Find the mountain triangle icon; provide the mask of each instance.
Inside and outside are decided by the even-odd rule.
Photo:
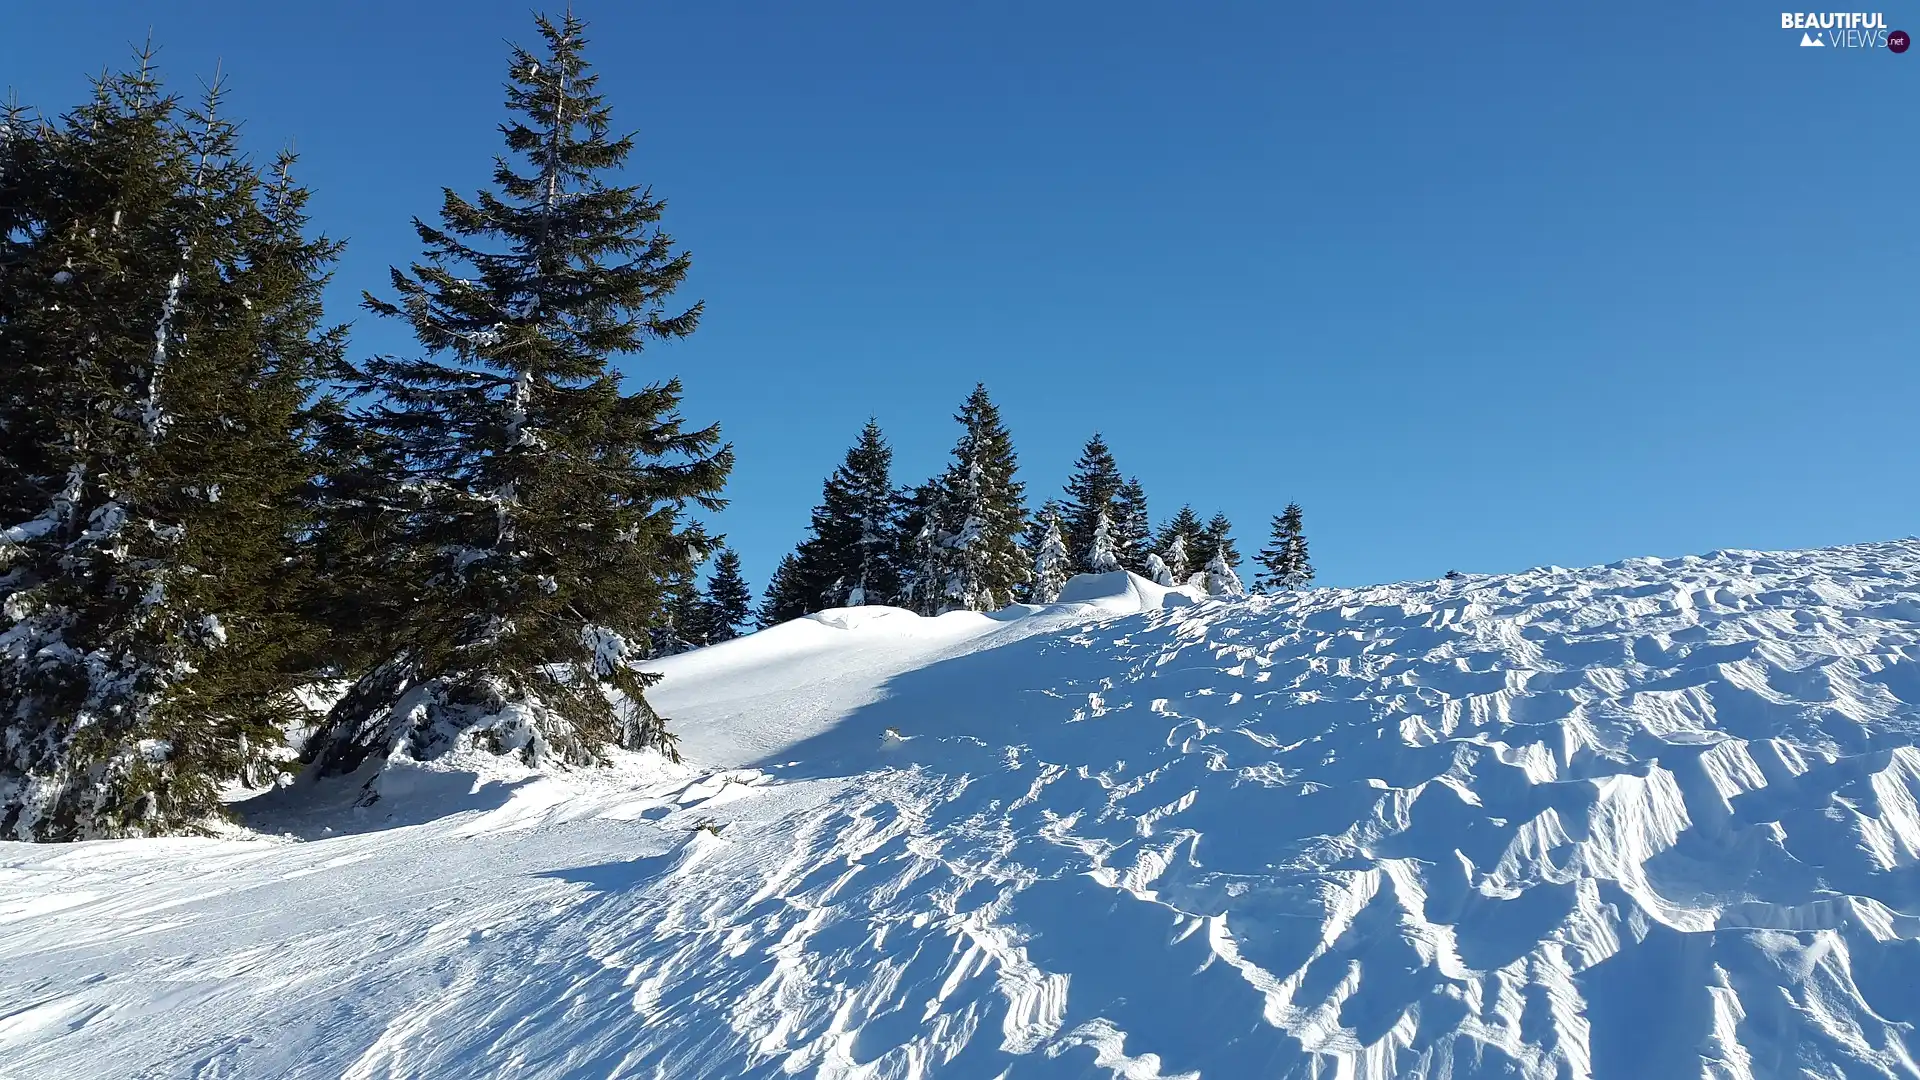
[[[1820,39],[1814,38],[1809,34],[1803,32],[1803,37],[1800,43],[1801,47],[1825,47],[1824,41]]]

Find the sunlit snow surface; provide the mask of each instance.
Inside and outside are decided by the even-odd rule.
[[[835,612],[669,661],[655,700],[685,738],[688,769],[629,759],[613,772],[541,779],[506,770],[396,769],[374,808],[345,810],[352,785],[295,789],[248,808],[258,838],[0,847],[0,1077],[87,1077],[1423,1077],[1911,1076],[1920,1002],[1920,541],[1786,554],[1737,553],[1228,602],[1202,601],[1117,575],[1074,583],[1080,605],[928,619],[874,607]]]

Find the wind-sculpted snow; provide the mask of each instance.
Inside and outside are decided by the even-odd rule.
[[[876,608],[831,613],[669,661],[656,698],[693,753],[688,770],[640,764],[610,776],[497,777],[457,793],[461,812],[435,817],[458,774],[422,769],[413,795],[390,774],[372,810],[254,809],[255,825],[311,839],[123,842],[0,851],[0,1076],[819,1077],[1871,1077],[1920,1075],[1908,1048],[1920,1005],[1920,541],[1786,554],[1735,553],[1220,603],[1124,579],[1076,585],[1082,604],[929,620]]]

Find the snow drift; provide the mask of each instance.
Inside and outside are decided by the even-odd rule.
[[[417,790],[362,809],[333,804],[324,784],[248,806],[254,837],[0,848],[0,1076],[595,1077],[1625,1077],[1914,1076],[1920,956],[1920,540],[1779,555],[1745,552],[1224,602],[1117,574],[1075,581],[1060,605],[926,619],[883,607],[828,612],[668,661],[654,700],[682,736],[688,767],[629,757],[617,770],[558,775],[416,767]]]

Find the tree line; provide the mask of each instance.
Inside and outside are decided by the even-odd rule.
[[[581,20],[535,18],[539,47],[509,52],[501,155],[485,188],[468,196],[446,189],[434,214],[412,219],[421,254],[361,297],[365,312],[407,330],[412,344],[391,354],[356,356],[321,304],[343,246],[313,228],[291,151],[260,161],[245,153],[218,84],[192,103],[168,92],[147,51],[129,69],[97,78],[85,103],[51,118],[9,104],[0,119],[0,838],[48,841],[195,831],[221,816],[227,792],[289,782],[299,769],[345,775],[401,755],[423,760],[468,745],[537,764],[602,762],[611,747],[676,754],[673,733],[646,701],[647,659],[829,606],[890,602],[927,612],[1053,600],[1072,573],[1118,569],[1234,592],[1239,561],[1226,519],[1183,510],[1150,536],[1145,494],[1095,437],[1061,497],[1029,515],[1010,437],[983,387],[964,402],[952,462],[924,484],[896,489],[886,440],[872,423],[827,483],[804,543],[782,562],[756,611],[737,556],[702,520],[721,509],[734,455],[715,424],[687,420],[676,378],[624,378],[618,365],[697,330],[703,306],[676,300],[690,259],[663,228],[664,199],[618,179],[634,148],[598,89]],[[1296,506],[1261,559],[1264,583],[1293,586],[1311,579]],[[312,737],[290,750],[284,733],[312,723],[304,693],[322,683],[339,694]]]
[[[1237,595],[1245,591],[1237,572],[1242,560],[1225,513],[1204,520],[1187,504],[1154,529],[1145,491],[1137,477],[1124,477],[1109,446],[1098,432],[1087,441],[1059,497],[1047,498],[1030,514],[1012,440],[984,385],[977,385],[954,417],[962,429],[945,470],[922,483],[901,487],[892,478],[892,450],[876,420],[869,420],[843,461],[826,480],[803,541],[777,565],[756,615],[761,628],[827,608],[888,603],[929,615],[952,610],[992,611],[1016,602],[1053,603],[1071,576],[1128,570],[1165,586],[1194,585],[1216,595]],[[1256,555],[1259,589],[1304,588],[1314,577],[1300,507],[1292,503],[1272,521],[1270,543]]]

